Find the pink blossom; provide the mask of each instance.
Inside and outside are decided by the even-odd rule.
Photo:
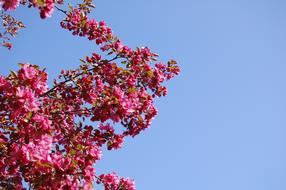
[[[164,74],[160,69],[156,68],[155,68],[155,72],[154,73],[156,77],[156,78],[160,84],[161,83],[165,80],[165,78]]]
[[[71,158],[69,157],[64,156],[59,152],[56,153],[51,155],[48,155],[47,160],[53,164],[55,168],[59,169],[59,170],[63,171],[67,170],[70,166],[72,162],[71,163]]]
[[[113,133],[114,131],[114,127],[112,126],[108,123],[109,124],[103,125],[105,124],[100,124],[99,129]]]
[[[2,44],[3,46],[8,48],[8,50],[11,50],[12,48],[12,44],[9,42],[3,42]],[[1,7],[1,2],[0,1],[0,5]],[[1,8],[0,9],[1,11]]]
[[[99,147],[97,146],[92,146],[89,151],[89,155],[94,159],[96,160],[100,160],[100,159],[102,155],[102,153]]]
[[[103,89],[104,85],[102,80],[100,79],[96,79],[96,86],[98,91],[104,90]]]
[[[0,89],[3,88],[7,87],[8,83],[6,79],[1,75],[0,76]]]
[[[108,145],[107,149],[108,147],[108,150],[114,149],[118,149],[121,148],[123,143],[124,137],[123,135],[114,135],[110,142],[106,145]]]
[[[93,187],[92,182],[88,182],[90,183],[85,183],[83,187],[83,190],[93,190]]]
[[[45,5],[41,7],[40,8],[40,15],[42,19],[46,18],[47,17],[51,17],[52,14],[54,10],[54,1],[52,0],[46,0],[45,3]]]
[[[52,137],[48,135],[43,135],[38,138],[34,139],[26,145],[26,144],[22,146],[22,150],[27,160],[35,161],[38,160],[43,160],[48,161],[48,156],[51,150],[52,146]]]
[[[51,130],[52,126],[51,127],[52,122],[49,120],[47,116],[39,115],[35,115],[33,118],[33,119],[36,123],[40,130],[47,131]]]
[[[32,86],[38,94],[41,94],[47,91],[48,88],[46,82],[47,79],[45,78],[40,78],[40,76],[31,84],[34,86]]]
[[[38,72],[34,67],[29,64],[23,64],[23,65],[20,71],[19,70],[20,74],[20,77],[23,79],[33,79],[38,73]]]
[[[118,189],[120,187],[125,190],[135,190],[135,182],[132,180],[128,178],[121,178],[114,172],[109,174],[103,175],[105,174],[101,175],[100,174],[100,178],[104,185],[106,190]]]
[[[32,186],[38,189],[92,189],[92,183],[95,179],[95,166],[102,155],[102,148],[106,146],[110,150],[121,148],[125,138],[129,136],[134,137],[150,126],[151,122],[158,113],[154,105],[154,98],[167,94],[167,88],[163,85],[165,81],[178,74],[180,70],[175,61],[171,60],[167,64],[159,63],[154,65],[157,55],[153,53],[147,47],[132,49],[125,45],[113,34],[111,29],[103,21],[99,22],[93,19],[89,19],[88,14],[91,1],[83,1],[83,4],[78,5],[74,8],[70,6],[66,13],[66,18],[60,23],[63,28],[71,31],[73,35],[85,37],[97,44],[107,57],[102,57],[99,52],[83,58],[77,69],[63,70],[51,88],[47,88],[47,73],[36,65],[22,64],[18,73],[13,72],[7,77],[0,76],[0,96],[1,100],[0,113],[2,129],[0,135],[1,153],[0,158],[0,174],[2,182],[10,180],[14,182],[12,189],[22,189],[21,184],[24,180]],[[104,185],[105,190],[119,189],[130,190],[135,190],[135,182],[128,178],[122,178],[114,173],[99,176],[98,181]],[[31,6],[38,7],[42,18],[50,17],[56,4],[62,4],[63,0],[57,1],[52,0],[38,1],[20,1]],[[0,0],[3,4],[4,10],[15,9],[19,3],[19,0]],[[97,123],[87,125],[91,121]],[[107,122],[113,122],[112,126]]]
[[[91,104],[92,104],[96,101],[97,97],[98,97],[96,92],[95,89],[91,89],[88,93],[83,93],[86,95],[84,97],[86,102],[90,103]]]
[[[26,112],[27,111],[36,111],[38,108],[39,104],[34,94],[31,89],[30,89],[26,87],[17,87],[16,94],[16,95],[18,98],[19,102],[21,102]]]
[[[23,83],[27,84],[34,90],[36,94],[40,94],[44,93],[47,89],[47,83],[46,85],[47,79],[47,74],[43,71],[39,70],[37,66],[29,64],[22,64],[21,67],[20,71],[18,73],[19,77]]]
[[[0,0],[1,3],[2,1],[3,5],[4,10],[15,10],[19,5],[20,0]]]
[[[134,181],[129,178],[124,178],[126,179],[122,178],[121,181],[120,185],[122,186],[127,190],[136,190],[135,183]]]
[[[86,167],[84,171],[84,175],[85,179],[86,180],[90,182],[90,181],[94,180],[95,176],[95,168],[90,165]]]

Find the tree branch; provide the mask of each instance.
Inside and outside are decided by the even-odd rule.
[[[67,83],[68,82],[72,81],[78,77],[84,74],[86,72],[82,72],[78,74],[73,77],[69,78],[55,86],[46,92],[40,95],[40,97],[42,97],[46,95],[47,95],[60,86]],[[119,58],[119,57],[117,54],[115,57],[109,60],[107,60],[108,63],[113,61]],[[93,67],[89,69],[86,71],[91,71],[96,67]]]
[[[64,10],[56,6],[54,7],[59,11],[63,13],[67,16],[68,16],[68,15],[67,11]]]

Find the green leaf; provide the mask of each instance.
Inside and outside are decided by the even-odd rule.
[[[93,8],[97,7],[93,4],[88,4],[89,7]]]
[[[85,64],[87,62],[85,60],[81,59],[80,60],[81,62]]]
[[[14,71],[10,70],[10,74],[15,78],[17,77],[17,75]]]
[[[33,112],[29,112],[28,115],[24,120],[25,122],[29,122],[33,115]]]
[[[37,164],[37,165],[50,168],[53,168],[51,164],[47,163],[44,163],[39,161],[35,163]]]
[[[131,93],[135,93],[136,92],[136,88],[134,87],[130,88],[127,90]]]
[[[73,10],[73,6],[69,3],[68,4],[69,10],[72,11]]]
[[[45,4],[45,0],[37,0],[37,5],[40,6],[44,6]]]
[[[70,150],[69,154],[72,155],[72,156],[76,154],[76,150],[72,149],[73,150]]]
[[[83,148],[84,147],[80,144],[78,144],[77,147],[78,150],[82,150]]]
[[[149,70],[147,73],[147,74],[149,77],[153,77],[154,75],[153,71]]]

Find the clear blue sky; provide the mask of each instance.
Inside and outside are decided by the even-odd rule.
[[[93,16],[105,20],[124,43],[132,47],[147,46],[161,55],[162,60],[175,59],[181,64],[182,74],[169,84],[169,93],[167,97],[157,101],[159,115],[154,121],[152,127],[136,138],[127,140],[122,150],[105,153],[98,166],[98,172],[116,171],[123,176],[129,176],[135,179],[139,190],[286,190],[286,26],[286,0],[280,0],[163,0],[97,0],[97,9]],[[75,68],[78,63],[78,59],[94,51],[95,45],[86,40],[74,37],[66,31],[60,29],[57,22],[64,16],[56,12],[53,18],[41,21],[37,12],[20,8],[17,14],[27,25],[27,29],[23,30],[14,42],[14,48],[11,52],[1,49],[1,74],[7,74],[9,69],[17,69],[17,62],[29,62],[47,67],[51,81],[58,73],[60,68]]]

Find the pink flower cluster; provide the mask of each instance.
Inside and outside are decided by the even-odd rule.
[[[40,11],[40,17],[44,19],[44,18],[48,17],[52,17],[51,16],[54,10],[54,0],[45,0],[45,4],[44,5],[39,7]]]
[[[105,174],[99,176],[99,180],[96,181],[99,183],[103,183],[105,187],[105,190],[112,190],[116,189],[125,190],[135,190],[135,182],[132,180],[128,178],[121,178],[115,173],[110,173],[110,174],[103,175]]]
[[[61,23],[62,28],[72,31],[72,35],[87,36],[89,40],[95,40],[97,44],[101,44],[107,42],[109,38],[113,37],[112,36],[112,33],[111,28],[107,27],[104,21],[97,22],[95,19],[89,20],[86,14],[88,14],[85,12],[78,8],[73,10],[69,13],[67,18],[63,21]]]
[[[135,190],[135,183],[128,178],[120,178],[114,173],[97,176],[95,168],[97,161],[101,159],[103,146],[109,150],[121,148],[126,137],[134,137],[150,126],[152,120],[157,114],[157,110],[154,105],[154,98],[166,95],[167,89],[163,83],[179,74],[180,70],[175,61],[171,60],[167,64],[156,62],[157,54],[153,53],[146,47],[132,49],[122,44],[120,40],[114,36],[110,28],[103,22],[88,19],[88,13],[91,0],[84,0],[85,4],[81,4],[67,12],[67,17],[60,23],[63,28],[69,30],[75,35],[86,37],[100,46],[101,54],[108,54],[105,57],[97,53],[87,56],[81,60],[82,64],[77,69],[71,70],[63,70],[51,89],[47,87],[47,73],[35,65],[21,63],[19,72],[11,72],[8,77],[0,76],[0,186],[6,189],[24,189],[22,182],[24,181],[34,189],[49,189],[53,190],[62,189],[93,189],[94,181],[104,184],[105,190],[119,189],[124,190]],[[46,0],[41,6],[30,0],[30,5],[40,7],[42,18],[50,15],[54,6],[54,1]]]
[[[109,56],[114,55],[114,58],[110,60],[105,59],[101,59],[101,56],[95,53],[90,57],[86,57],[84,65],[78,70],[71,71],[64,73],[64,78],[72,78],[85,71],[89,71],[88,75],[83,73],[82,78],[77,78],[74,82],[79,86],[84,87],[85,91],[90,95],[84,94],[85,101],[91,103],[98,105],[90,110],[95,114],[91,118],[92,121],[99,121],[104,122],[110,119],[114,122],[121,122],[128,130],[123,134],[133,136],[137,135],[140,131],[148,127],[151,121],[158,112],[153,105],[153,97],[166,95],[167,89],[162,84],[166,79],[170,79],[179,73],[180,69],[173,60],[169,61],[167,65],[160,63],[155,64],[155,67],[152,67],[152,62],[156,60],[157,54],[152,53],[147,47],[139,48],[134,50],[122,44],[118,38],[113,35],[111,29],[103,22],[98,22],[95,20],[89,20],[86,11],[77,8],[71,10],[67,17],[61,24],[62,27],[71,31],[74,35],[85,36],[90,40],[94,40],[97,44],[101,45],[102,52],[107,52]],[[100,81],[100,85],[91,81]],[[123,63],[118,65],[115,61]]]
[[[14,10],[19,6],[20,0],[0,0],[0,5],[1,3],[5,11],[6,10]]]
[[[34,0],[30,0],[28,1],[29,7],[33,6],[34,7],[38,7],[40,11],[40,17],[44,19],[44,18],[49,17],[51,17],[52,14],[54,9],[55,3],[55,1],[53,0],[38,1]],[[27,0],[0,0],[0,4],[2,4],[3,9],[6,10],[14,10],[18,7],[20,3],[24,5],[27,3]],[[56,1],[61,4],[64,2],[60,1]]]

